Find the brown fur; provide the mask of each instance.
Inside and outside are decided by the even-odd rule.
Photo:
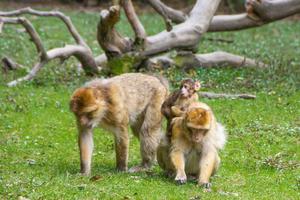
[[[168,96],[168,97],[164,102],[161,109],[162,114],[166,117],[167,121],[167,134],[170,138],[171,134],[171,122],[174,117],[177,117],[182,115],[189,105],[193,102],[198,100],[198,96],[197,92],[200,88],[200,84],[197,80],[195,83],[192,79],[186,79],[181,82],[181,84],[180,88],[176,90]]]
[[[83,87],[77,89],[71,97],[70,106],[71,111],[75,114],[77,121],[79,133],[79,144],[81,159],[81,172],[89,175],[91,167],[91,156],[93,148],[92,132],[93,128],[99,125],[113,132],[115,138],[116,160],[118,170],[127,170],[128,150],[129,141],[128,132],[128,126],[130,125],[135,136],[140,139],[140,146],[142,158],[141,165],[131,170],[136,171],[151,167],[156,155],[156,150],[161,134],[161,126],[162,116],[160,112],[160,108],[168,93],[168,88],[158,78],[151,76],[138,73],[130,73],[108,79],[98,79],[88,83]]]
[[[170,141],[165,138],[162,139],[158,148],[157,157],[159,165],[167,172],[176,174],[175,181],[181,183],[185,183],[187,179],[186,174],[194,175],[198,175],[198,183],[207,187],[210,185],[209,180],[210,176],[217,170],[220,160],[218,152],[224,145],[226,141],[226,135],[224,129],[221,124],[217,123],[213,113],[209,106],[200,102],[193,102],[188,108],[183,117],[177,117],[172,120],[172,136]]]

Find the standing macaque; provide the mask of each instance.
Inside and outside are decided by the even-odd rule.
[[[129,140],[128,131],[128,126],[131,126],[133,134],[139,138],[140,142],[140,151],[142,159],[141,165],[131,168],[131,172],[134,172],[150,168],[156,157],[156,151],[161,135],[162,116],[160,112],[161,105],[168,95],[168,85],[164,80],[156,77],[139,73],[128,73],[108,79],[97,79],[88,83],[84,86],[76,90],[71,97],[70,106],[71,111],[76,115],[78,130],[79,134],[78,141],[80,151],[81,169],[81,173],[85,175],[90,175],[93,146],[93,127],[100,126],[106,128],[114,133],[116,156],[116,165],[118,170],[123,171],[127,171],[128,151]]]
[[[198,101],[198,96],[197,92],[201,87],[200,82],[198,81],[194,81],[191,79],[184,79],[181,83],[180,88],[171,93],[168,97],[164,102],[161,108],[161,110],[162,114],[166,117],[167,121],[167,136],[170,136],[171,132],[171,122],[174,117],[177,117],[182,115],[189,105],[191,103],[195,101]]]
[[[160,166],[163,169],[169,174],[175,174],[175,181],[181,184],[187,182],[187,175],[198,176],[198,184],[209,190],[211,185],[209,179],[215,173],[219,166],[220,162],[218,151],[223,148],[226,142],[226,134],[223,126],[219,123],[217,123],[213,113],[209,106],[200,102],[193,102],[182,117],[177,117],[172,120],[172,133],[170,141],[166,137],[161,140],[157,153],[157,159]]]

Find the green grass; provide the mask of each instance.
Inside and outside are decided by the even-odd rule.
[[[88,178],[79,175],[79,160],[76,128],[74,118],[68,108],[68,101],[72,91],[90,78],[76,72],[76,59],[71,59],[62,64],[56,61],[49,63],[33,81],[14,88],[6,88],[5,83],[25,74],[27,70],[21,70],[15,73],[2,74],[0,78],[0,199],[15,199],[19,196],[36,199],[201,199],[298,199],[300,190],[300,136],[300,94],[299,90],[300,86],[300,24],[296,21],[281,21],[260,28],[230,33],[210,33],[205,36],[199,47],[199,52],[211,52],[217,50],[222,50],[262,60],[271,66],[267,69],[235,69],[231,68],[201,69],[185,72],[178,69],[169,69],[164,73],[175,87],[179,80],[187,76],[198,78],[203,82],[203,90],[236,93],[246,92],[258,94],[256,100],[203,100],[213,108],[219,121],[226,125],[229,134],[227,146],[221,153],[222,165],[217,175],[212,179],[213,187],[212,193],[204,193],[193,181],[181,186],[176,185],[173,180],[165,177],[157,165],[150,173],[127,174],[115,172],[115,160],[112,135],[102,130],[96,130],[94,136],[95,142],[92,175],[100,175],[101,179],[94,182]],[[18,62],[28,67],[32,66],[37,59],[35,49],[27,34],[21,31],[19,26],[6,26],[0,38],[0,55],[9,55]],[[73,42],[62,23],[56,19],[30,17],[41,36],[47,49],[65,45]],[[80,32],[96,54],[102,53],[96,41],[95,31],[98,18],[97,14],[68,12]],[[142,19],[150,35],[164,29],[163,23],[159,17],[145,14]],[[131,137],[129,166],[138,165],[140,158],[138,140]],[[123,17],[118,29],[124,34],[132,35],[131,29]],[[220,38],[234,40],[232,44],[209,41],[205,38]]]

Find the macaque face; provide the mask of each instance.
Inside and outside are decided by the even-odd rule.
[[[94,90],[90,88],[82,88],[78,90],[73,94],[70,104],[70,108],[76,117],[78,122],[81,126],[87,127],[91,127],[93,124],[93,119],[97,118],[98,112],[101,108],[101,106],[97,100],[96,94]]]
[[[183,85],[181,89],[181,95],[186,98],[190,97],[192,92],[193,95],[194,91],[193,93],[192,88],[190,84],[186,83],[184,84]]]
[[[81,115],[77,115],[75,114],[78,121],[81,126],[86,127],[92,127],[94,123],[95,122],[93,122],[96,117],[95,115],[96,111],[91,111],[93,112],[83,113],[79,114]]]
[[[188,126],[188,135],[190,140],[194,143],[198,143],[202,142],[202,141],[208,130],[204,129],[200,129],[190,128]]]
[[[207,110],[200,108],[195,108],[188,110],[185,117],[186,126],[188,130],[189,137],[193,142],[197,143],[201,142],[206,134],[210,128],[210,126],[211,120],[209,112]]]
[[[195,81],[195,82],[191,79],[185,79],[187,80],[183,80],[181,84],[181,95],[185,98],[189,98],[199,90],[201,86],[200,87],[200,83],[199,81]]]

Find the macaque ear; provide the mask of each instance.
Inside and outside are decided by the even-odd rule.
[[[199,91],[201,87],[201,85],[199,81],[195,81],[194,86],[195,91]]]
[[[211,126],[211,116],[209,112],[209,111],[206,110],[201,108],[193,108],[187,112],[186,117],[187,126],[191,128],[205,130],[209,130]]]

